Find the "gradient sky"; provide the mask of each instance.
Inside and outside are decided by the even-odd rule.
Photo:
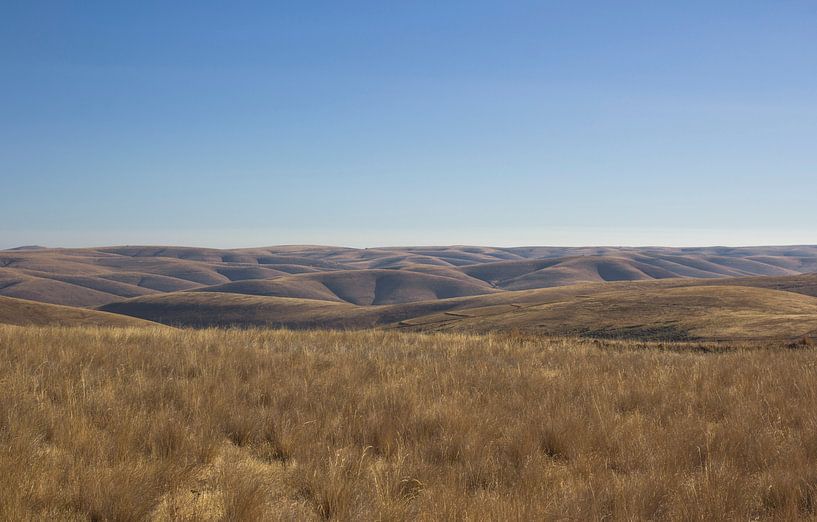
[[[27,244],[78,246],[121,244],[175,244],[229,247],[308,242],[357,246],[414,244],[705,245],[817,243],[817,1],[712,1],[657,2],[651,1],[283,2],[6,2],[0,11],[0,249]]]

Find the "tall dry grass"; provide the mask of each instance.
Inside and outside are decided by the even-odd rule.
[[[817,509],[817,350],[775,347],[707,352],[681,347],[498,336],[418,335],[374,331],[349,333],[329,332],[32,328],[0,327],[0,519],[155,520],[361,519],[384,520],[682,519],[686,520],[815,518]]]

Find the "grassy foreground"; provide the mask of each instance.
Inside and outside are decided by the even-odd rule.
[[[335,519],[403,520],[408,519],[528,520],[814,518],[817,506],[817,349],[744,348],[711,352],[685,347],[504,336],[428,335],[374,331],[348,333],[320,332],[82,328],[70,329],[5,326],[0,331],[0,519],[180,520]]]

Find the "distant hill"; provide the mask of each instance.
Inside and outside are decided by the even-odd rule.
[[[20,246],[12,248],[6,249],[8,251],[18,251],[39,250],[43,250],[47,249],[47,247],[36,245],[23,245],[25,246]]]
[[[633,248],[597,247],[575,248],[547,247],[500,248],[460,246],[353,249],[337,247],[297,246],[226,250],[183,247],[126,246],[91,249],[51,249],[0,251],[0,295],[73,306],[94,307],[135,297],[188,290],[316,299],[366,305],[391,304],[493,293],[498,291],[548,288],[582,283],[687,278],[741,278],[757,276],[780,277],[817,272],[817,246],[730,248]]]
[[[303,274],[266,280],[248,280],[201,288],[196,291],[237,293],[241,294],[312,299],[345,302],[360,305],[373,305],[403,303],[491,293],[499,291],[483,282],[419,272],[391,270],[363,269]]]
[[[506,248],[458,246],[355,249],[317,246],[296,246],[227,250],[181,247],[126,246],[89,249],[14,250],[0,252],[0,296],[112,312],[168,324],[191,326],[285,326],[293,328],[401,328],[419,330],[508,330],[560,335],[685,339],[788,337],[813,333],[817,311],[817,246],[729,248],[522,247]]]

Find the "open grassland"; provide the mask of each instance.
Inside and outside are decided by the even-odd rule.
[[[182,520],[333,519],[405,520],[668,519],[700,520],[816,518],[817,506],[817,350],[810,347],[682,345],[538,338],[506,335],[418,334],[391,331],[305,332],[262,330],[175,330],[167,328],[46,328],[1,326],[0,335],[0,519]]]

